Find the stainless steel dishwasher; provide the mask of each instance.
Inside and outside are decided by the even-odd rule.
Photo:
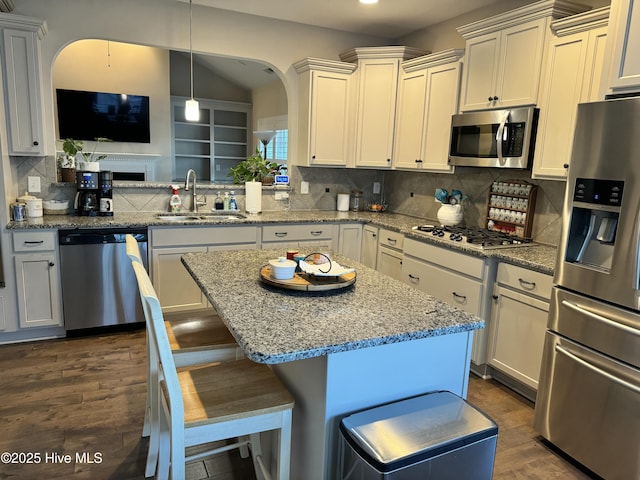
[[[126,251],[125,234],[132,234],[138,242],[143,260],[147,268],[147,228],[107,228],[105,229],[85,229],[59,230],[59,236],[64,323],[67,331],[99,327],[144,322],[135,275]]]

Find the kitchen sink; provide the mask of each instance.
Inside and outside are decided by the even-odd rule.
[[[156,218],[159,220],[168,221],[181,222],[213,220],[240,220],[246,218],[244,215],[238,213],[218,212],[205,212],[201,213],[197,212],[187,214],[183,213],[168,213],[156,214]]]

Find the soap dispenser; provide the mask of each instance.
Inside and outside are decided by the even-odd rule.
[[[169,210],[172,212],[180,212],[182,208],[182,202],[180,197],[178,194],[178,190],[180,188],[176,185],[171,185],[172,193],[169,204]]]
[[[237,202],[235,198],[234,191],[231,191],[230,193],[229,208],[231,210],[238,210]]]
[[[224,210],[229,210],[230,208],[230,199],[229,192],[225,192],[224,194],[223,201]]]
[[[214,206],[215,210],[223,210],[224,207],[224,203],[219,191],[217,194],[214,202]]]

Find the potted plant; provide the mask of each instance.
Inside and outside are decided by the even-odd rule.
[[[250,156],[245,160],[238,163],[237,167],[232,167],[227,176],[233,177],[233,183],[238,184],[244,183],[246,197],[245,208],[248,213],[257,213],[261,212],[261,205],[262,183],[263,179],[267,177],[271,170],[277,167],[277,163],[268,161],[263,158],[258,148],[256,147],[255,154]]]
[[[106,142],[111,142],[111,140],[105,137],[96,137],[94,139],[96,143],[92,152],[88,153],[82,150],[83,144],[81,141],[74,141],[75,143],[80,145],[80,149],[75,153],[81,158],[76,158],[77,168],[84,171],[99,171],[99,161],[107,156],[106,154],[100,154],[96,155],[96,150],[99,143]]]
[[[72,139],[64,139],[62,148],[64,153],[58,156],[58,166],[60,170],[60,177],[62,182],[76,183],[76,154],[81,151],[83,147],[83,143],[84,142]]]

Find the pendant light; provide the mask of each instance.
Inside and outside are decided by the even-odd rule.
[[[192,37],[192,0],[189,0],[189,41],[190,63],[190,99],[185,102],[185,119],[188,121],[199,121],[200,115],[198,101],[194,99],[193,72],[193,60]]]

